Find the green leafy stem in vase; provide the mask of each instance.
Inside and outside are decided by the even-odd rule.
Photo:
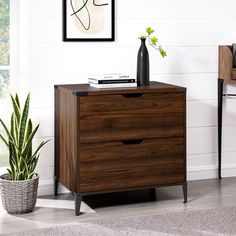
[[[145,29],[147,30],[146,31],[147,35],[142,35],[138,38],[141,39],[148,39],[150,45],[155,49],[160,52],[161,56],[163,57],[167,56],[167,54],[165,50],[163,49],[161,45],[157,45],[158,41],[158,38],[156,36],[152,36],[152,34],[156,31],[154,30],[150,27],[149,27]]]

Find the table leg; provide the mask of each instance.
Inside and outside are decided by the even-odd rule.
[[[58,194],[58,185],[59,183],[57,178],[55,175],[54,180],[54,195],[57,196]]]
[[[221,166],[222,148],[222,108],[223,102],[222,104],[223,98],[223,88],[224,80],[222,79],[218,79],[218,178],[220,179],[222,178],[221,173]]]
[[[76,216],[80,215],[80,211],[82,198],[82,194],[77,193],[73,193],[75,194],[75,214]]]
[[[186,182],[182,184],[183,191],[184,201],[183,203],[187,203],[187,182]]]

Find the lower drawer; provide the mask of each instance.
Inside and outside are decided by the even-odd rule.
[[[162,139],[136,140],[131,141],[117,142],[103,143],[81,144],[80,149],[80,175],[79,188],[81,192],[106,191],[132,188],[139,187],[165,185],[185,182],[186,175],[186,167],[184,146],[184,138],[164,138]]]

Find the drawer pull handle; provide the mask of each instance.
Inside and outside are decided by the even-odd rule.
[[[145,140],[141,139],[138,139],[140,140],[125,140],[121,142],[125,145],[139,144],[140,144]]]
[[[142,93],[132,93],[128,94],[122,94],[123,97],[128,98],[135,98],[140,97],[144,94]]]

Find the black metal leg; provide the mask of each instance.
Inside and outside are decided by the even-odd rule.
[[[186,182],[182,184],[183,191],[184,201],[183,203],[187,203],[187,182]]]
[[[155,188],[151,188],[150,191],[150,196],[153,201],[156,200],[156,189]]]
[[[222,110],[223,92],[223,88],[224,80],[222,79],[218,79],[218,178],[221,179],[221,164],[222,146]]]
[[[54,185],[54,195],[57,196],[58,194],[58,185],[59,183],[56,176],[54,179],[55,180]]]
[[[73,193],[75,194],[75,214],[76,216],[80,215],[80,210],[82,198],[82,194],[77,193]]]

